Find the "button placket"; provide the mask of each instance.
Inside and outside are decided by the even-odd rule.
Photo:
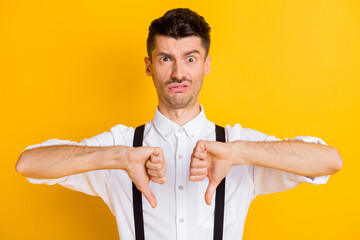
[[[186,213],[186,191],[184,191],[184,187],[186,183],[186,163],[184,155],[186,154],[186,136],[184,133],[183,129],[180,128],[176,130],[177,143],[175,159],[176,165],[176,181],[177,191],[175,192],[176,196],[177,223],[177,239],[187,239],[187,227],[185,223],[187,211]]]

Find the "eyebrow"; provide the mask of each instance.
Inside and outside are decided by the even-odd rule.
[[[199,54],[200,56],[200,52],[197,50],[195,49],[184,53],[184,57],[185,56],[193,54]]]
[[[170,58],[173,58],[174,56],[174,55],[163,52],[160,52],[155,55],[157,56],[162,56]]]
[[[200,56],[200,52],[198,50],[194,49],[184,53],[183,56],[187,56],[193,54],[199,54]],[[159,56],[162,56],[170,58],[174,58],[174,55],[168,53],[162,52],[160,52],[155,55]]]

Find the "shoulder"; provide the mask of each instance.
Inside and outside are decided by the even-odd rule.
[[[230,125],[225,126],[227,137],[228,142],[236,141],[240,140],[241,141],[274,141],[278,140],[275,136],[266,134],[257,130],[256,130],[249,128],[244,128],[238,123],[232,126]]]
[[[128,146],[132,146],[132,141],[134,134],[135,128],[127,126],[120,124],[118,124],[110,129],[110,132],[114,140],[114,145],[121,145]]]
[[[134,128],[133,127],[129,127],[121,124],[119,124],[113,127],[108,131],[103,132],[88,139],[84,139],[79,143],[88,146],[112,146],[119,145],[128,146],[132,146],[132,140],[134,132]]]
[[[126,126],[122,124],[119,124],[109,129],[111,130],[104,132],[92,137],[89,139],[85,139],[80,142],[86,145],[111,146],[115,146],[119,145],[126,146],[133,146],[133,140],[135,129],[135,128],[130,126]],[[145,135],[152,127],[152,122],[150,121],[145,124]]]
[[[110,129],[110,133],[112,138],[113,138],[113,145],[133,146],[133,140],[135,129],[134,127],[130,127],[120,124],[118,124]],[[153,126],[152,121],[148,121],[145,125],[144,135],[146,135],[150,130]],[[103,135],[106,137],[109,137],[108,133],[107,135]]]

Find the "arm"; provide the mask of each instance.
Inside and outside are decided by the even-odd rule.
[[[334,174],[342,168],[342,159],[337,149],[333,148],[334,147],[319,144],[293,141],[265,142],[253,142],[237,141],[229,144],[229,149],[232,154],[233,165],[251,165],[267,167],[285,171],[300,175],[312,177]]]
[[[209,141],[199,141],[196,146],[193,153],[190,166],[190,181],[200,181],[208,177],[209,179],[209,185],[205,195],[205,199],[208,204],[211,204],[211,200],[215,191],[217,186],[234,165],[249,165],[260,166],[277,169],[301,175],[312,176],[320,176],[330,174],[335,174],[342,166],[342,160],[338,152],[335,148],[318,144],[291,141],[269,142],[257,142],[237,141],[228,143],[224,143]]]
[[[16,165],[16,171],[27,177],[40,178],[59,178],[65,176],[94,170],[107,169],[122,169],[126,171],[139,190],[143,193],[153,207],[156,207],[156,200],[147,183],[151,180],[161,184],[166,183],[165,168],[166,163],[161,148],[151,147],[142,147],[136,148],[121,146],[97,147],[67,145],[55,145],[53,146],[39,147],[26,150],[21,154]]]
[[[27,177],[36,178],[47,178],[51,179],[94,170],[107,169],[126,169],[127,153],[130,148],[123,146],[99,147],[65,145],[64,145],[55,145],[53,146],[39,147],[26,150],[21,154],[16,164],[16,171]]]

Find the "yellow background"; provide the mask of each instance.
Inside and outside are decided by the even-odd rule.
[[[341,0],[305,1],[274,0],[270,1],[183,1],[179,4],[166,1],[55,1],[37,0],[27,1],[1,0],[0,7],[1,149],[0,182],[1,186],[0,209],[0,239],[118,239],[115,219],[100,198],[92,197],[57,186],[33,185],[15,171],[15,162],[25,147],[53,138],[78,141],[101,133],[120,123],[134,127],[152,119],[157,103],[156,93],[151,78],[146,76],[143,59],[146,54],[146,39],[149,22],[174,7],[189,7],[205,17],[212,28],[212,72],[205,80],[201,95],[201,102],[209,119],[221,125],[240,123],[244,127],[248,127],[282,139],[303,135],[316,136],[340,150],[344,163],[343,169],[329,179],[327,185],[315,186],[304,184],[286,192],[256,197],[251,205],[245,226],[244,239],[300,239],[360,239],[359,220],[360,211],[358,138],[360,134],[360,1]]]

